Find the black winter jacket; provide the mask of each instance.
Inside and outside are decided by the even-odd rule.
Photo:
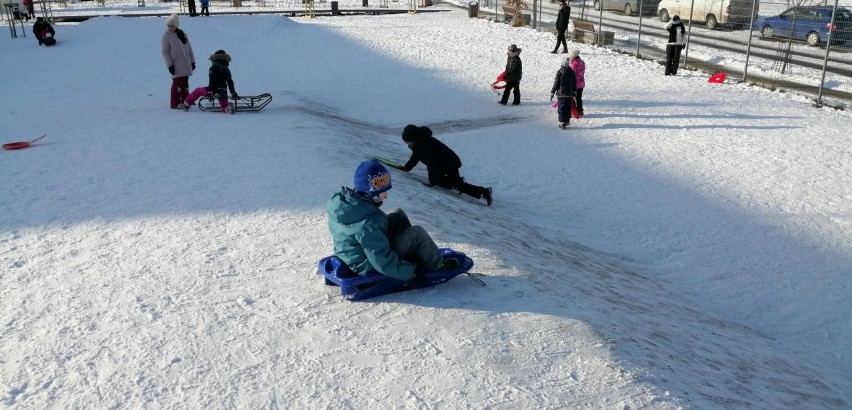
[[[563,31],[567,30],[569,23],[571,10],[570,6],[566,6],[559,9],[557,18],[556,23],[556,27],[558,31]]]
[[[408,161],[404,166],[404,171],[410,171],[421,161],[427,168],[429,174],[445,174],[448,170],[460,168],[462,165],[460,159],[455,152],[443,143],[432,136],[432,131],[427,127],[420,127],[422,133],[411,147],[412,155]]]
[[[558,97],[574,97],[576,86],[576,80],[575,73],[567,61],[560,68],[556,74],[553,86],[550,93],[556,93]]]
[[[234,84],[231,74],[226,62],[214,61],[209,70],[209,83],[207,88],[209,92],[221,96],[225,96],[227,95],[225,91],[226,87],[229,89],[232,95],[236,95]]]
[[[521,50],[514,52],[508,52],[507,62],[505,72],[506,73],[505,78],[505,82],[520,82],[522,78],[522,62],[519,56]]]

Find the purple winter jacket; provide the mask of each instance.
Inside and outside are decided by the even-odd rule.
[[[176,32],[166,31],[162,38],[162,55],[165,61],[166,67],[174,66],[175,72],[172,78],[187,77],[193,73],[192,64],[196,64],[191,44],[188,38],[185,45],[182,43]]]

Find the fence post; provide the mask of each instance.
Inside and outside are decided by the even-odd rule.
[[[820,83],[819,90],[817,98],[817,106],[821,106],[821,100],[824,87],[826,73],[830,47],[831,47],[831,34],[833,30],[829,30],[828,37],[826,41],[826,46],[825,57],[823,62],[823,66]],[[834,27],[838,5],[838,0],[835,0],[834,9],[833,7],[832,14],[831,23],[830,27]]]
[[[754,21],[756,10],[758,0],[753,0],[753,4],[752,11],[750,18],[749,29],[749,38],[747,44],[746,57],[742,81],[745,82],[747,81],[747,74],[750,55],[750,51],[752,40],[753,35]]]

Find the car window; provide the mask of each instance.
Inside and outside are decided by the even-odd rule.
[[[781,17],[786,18],[792,18],[796,16],[798,9],[799,8],[792,8],[785,11],[781,14]]]

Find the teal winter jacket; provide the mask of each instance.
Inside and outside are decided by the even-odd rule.
[[[386,276],[400,280],[410,280],[414,278],[416,265],[403,260],[391,249],[387,235],[388,220],[386,215],[379,207],[381,203],[377,204],[356,194],[352,189],[343,187],[340,192],[335,194],[327,203],[328,224],[334,243],[335,254],[354,272],[362,276],[374,270]]]

